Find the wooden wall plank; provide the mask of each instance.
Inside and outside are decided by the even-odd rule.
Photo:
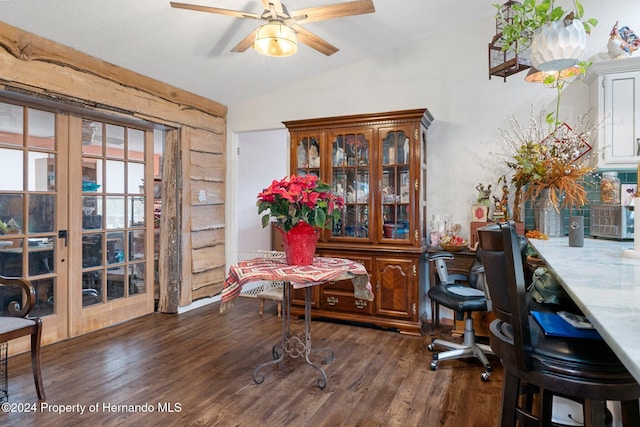
[[[193,293],[200,289],[211,285],[212,284],[220,284],[222,285],[226,277],[226,272],[225,267],[217,267],[205,271],[199,272],[193,274]]]
[[[223,205],[208,205],[204,206],[192,206],[191,211],[191,232],[196,231],[219,228],[225,225],[224,216],[225,210]]]
[[[192,137],[190,145],[190,149],[193,151],[198,151],[219,154],[223,154],[225,151],[225,130],[224,128],[217,132],[200,132]]]
[[[223,288],[223,282],[217,282],[198,289],[193,292],[193,299],[196,300],[208,297],[211,297],[221,293]]]
[[[191,201],[192,206],[195,205],[222,204],[225,200],[225,184],[222,182],[215,182],[192,180],[191,185],[191,190],[192,194]],[[204,191],[205,200],[201,201],[199,199],[199,191]]]
[[[225,160],[224,155],[192,151],[190,152],[191,172],[190,178],[196,180],[220,181],[224,181],[225,177]]]
[[[191,271],[195,273],[205,271],[213,268],[222,267],[225,265],[224,245],[217,245],[193,250],[192,253],[192,267]]]
[[[191,181],[190,176],[191,160],[183,162],[180,175],[182,188],[182,194],[185,196],[181,202],[181,219],[180,230],[181,234],[180,245],[182,249],[181,258],[181,267],[184,279],[181,288],[180,305],[184,306],[193,302],[192,289],[192,259],[191,232],[192,228],[191,213],[191,205],[188,201],[191,190]],[[191,136],[198,131],[188,127],[182,127],[180,133],[182,139],[181,144],[181,153],[185,158],[189,158]]]
[[[220,228],[216,229],[211,229],[199,231],[193,231],[191,234],[191,244],[194,249],[198,249],[214,245],[224,244],[225,240],[225,228]]]

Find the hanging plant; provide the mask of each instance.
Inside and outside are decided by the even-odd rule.
[[[584,9],[579,0],[573,0],[574,10],[569,12],[559,6],[554,6],[554,0],[525,0],[521,3],[515,1],[511,4],[508,18],[503,12],[503,5],[494,4],[498,11],[497,15],[502,31],[501,41],[503,51],[512,51],[516,53],[528,50],[531,46],[534,35],[545,24],[567,19],[580,21],[586,34],[590,34],[591,28],[596,26],[598,22],[596,18],[583,19]]]

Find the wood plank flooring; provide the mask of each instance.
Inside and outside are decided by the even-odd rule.
[[[9,403],[28,404],[37,412],[0,412],[0,425],[41,426],[145,426],[155,424],[165,426],[423,426],[480,427],[497,426],[503,370],[496,358],[490,358],[495,370],[488,383],[480,381],[481,365],[474,359],[441,362],[436,372],[429,370],[431,354],[426,348],[432,336],[411,337],[392,332],[320,321],[312,322],[313,348],[331,346],[335,355],[334,362],[324,366],[328,379],[327,387],[321,391],[316,385],[319,372],[299,359],[288,358],[279,365],[265,369],[266,379],[261,385],[253,384],[252,373],[255,367],[271,359],[271,347],[279,339],[281,324],[275,313],[275,303],[267,306],[263,318],[258,315],[259,301],[240,297],[231,311],[220,315],[218,303],[179,315],[156,313],[94,333],[44,347],[42,356],[43,374],[48,407],[37,402],[28,354],[9,359]],[[302,327],[302,320],[294,320],[293,327]],[[85,406],[82,415],[78,406]]]

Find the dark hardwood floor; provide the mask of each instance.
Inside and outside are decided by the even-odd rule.
[[[165,426],[428,426],[474,427],[497,426],[503,369],[495,358],[490,358],[495,370],[488,383],[480,380],[482,366],[475,360],[442,362],[435,373],[429,369],[431,354],[426,348],[432,336],[412,337],[393,332],[319,321],[312,322],[313,347],[331,346],[336,359],[324,367],[328,377],[327,387],[322,391],[315,385],[319,372],[299,359],[288,358],[278,366],[267,368],[265,383],[255,385],[251,376],[255,367],[271,358],[271,346],[279,340],[280,320],[275,315],[275,304],[269,305],[262,319],[258,313],[258,300],[240,297],[231,311],[220,315],[218,303],[179,315],[153,314],[94,333],[44,347],[42,356],[43,374],[48,406],[38,404],[32,377],[29,356],[25,354],[9,359],[9,401],[16,408],[24,404],[36,412],[0,413],[0,425],[41,426],[145,426],[155,424]],[[302,320],[295,320],[294,327],[303,326]],[[78,406],[85,407],[82,415]]]

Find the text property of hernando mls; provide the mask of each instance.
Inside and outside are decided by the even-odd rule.
[[[47,402],[29,403],[20,403],[4,402],[0,407],[3,412],[18,412],[23,413],[34,412],[64,414],[74,413],[82,415],[86,413],[178,413],[182,411],[182,404],[177,402],[165,402],[134,404],[119,404],[108,402],[100,402],[92,404],[52,404]]]

